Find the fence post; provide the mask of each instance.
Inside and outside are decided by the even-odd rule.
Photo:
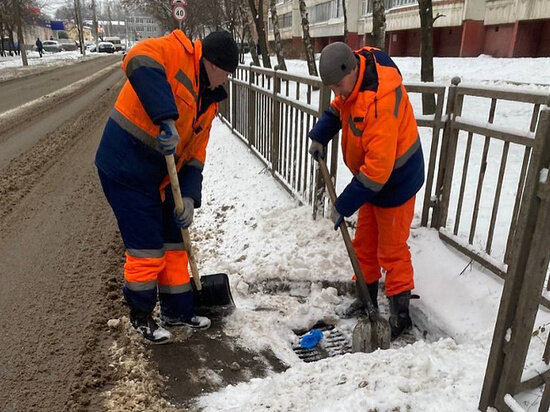
[[[252,67],[249,67],[248,102],[248,140],[249,146],[255,146],[255,92],[253,89],[254,79],[253,81],[254,73]]]
[[[272,174],[279,170],[279,161],[280,139],[280,134],[279,130],[280,122],[280,103],[278,99],[278,95],[280,91],[281,79],[277,75],[277,70],[275,68],[273,78],[273,90],[272,103],[273,107],[272,124],[272,144],[271,148],[272,152],[271,154],[272,162]]]
[[[314,190],[313,201],[313,219],[315,220],[318,216],[322,216],[324,212],[324,198],[325,188],[324,181],[320,172],[319,164],[316,161],[314,167],[315,171],[314,176],[315,176],[313,190]],[[323,112],[329,108],[330,104],[331,91],[328,86],[322,85],[320,90],[319,103],[319,113],[322,117]]]
[[[227,110],[226,113],[229,117],[229,113],[231,113],[231,115],[230,119],[229,119],[232,131],[234,133],[236,126],[236,121],[237,123],[236,116],[237,97],[236,94],[236,85],[234,81],[232,81],[231,84],[230,92],[231,110]]]
[[[457,88],[461,80],[459,77],[454,77],[451,81],[451,86],[449,87],[446,110],[446,118],[443,135],[440,156],[439,166],[435,193],[436,197],[432,219],[431,227],[439,228],[446,225],[454,166],[458,134],[458,130],[452,129],[453,121],[456,116],[461,114],[463,97],[457,101]]]
[[[432,131],[432,138],[428,161],[428,167],[425,185],[424,184],[425,189],[421,219],[421,226],[428,227],[429,211],[435,207],[436,203],[432,198],[432,194],[434,183],[433,179],[434,179],[436,164],[437,153],[440,148],[440,140],[441,142],[440,132],[444,125],[442,125],[442,116],[445,93],[445,89],[443,92],[437,92],[437,98],[436,111],[434,115],[434,125]]]
[[[504,410],[503,397],[507,392],[513,395],[520,381],[540,300],[540,296],[548,267],[548,246],[550,226],[550,179],[541,182],[541,169],[550,167],[550,107],[541,111],[535,137],[535,141],[524,190],[519,216],[517,230],[514,236],[514,249],[511,256],[510,263],[503,289],[479,406],[480,410],[485,411],[490,405]]]

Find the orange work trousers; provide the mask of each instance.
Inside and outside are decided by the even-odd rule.
[[[410,251],[407,243],[410,232],[410,227],[414,215],[415,195],[405,203],[397,207],[386,208],[375,206],[369,203],[364,204],[359,210],[356,232],[353,243],[365,281],[369,284],[378,281],[381,277],[381,269],[386,270],[385,286],[386,296],[392,296],[414,288],[413,271]]]

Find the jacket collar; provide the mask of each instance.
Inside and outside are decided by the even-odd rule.
[[[178,40],[183,46],[188,53],[193,54],[194,54],[195,51],[192,43],[189,39],[184,33],[184,32],[178,29],[177,29],[172,32],[172,33]]]
[[[356,100],[360,90],[364,74],[365,74],[366,61],[364,57],[360,55],[355,56],[359,59],[358,74],[355,85],[352,91],[348,97],[343,101],[343,105],[347,105]]]

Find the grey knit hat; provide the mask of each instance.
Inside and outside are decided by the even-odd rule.
[[[350,47],[346,44],[342,42],[334,42],[324,48],[321,53],[319,64],[320,76],[324,85],[333,85],[338,83],[344,76],[348,74],[356,67],[357,63],[356,57]]]

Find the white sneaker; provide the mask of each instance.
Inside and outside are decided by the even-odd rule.
[[[161,344],[168,343],[171,339],[172,336],[170,332],[159,325],[156,322],[150,314],[143,316],[139,316],[141,314],[131,313],[130,319],[133,329],[147,340],[152,343],[157,344]]]
[[[197,330],[201,330],[208,329],[211,325],[211,321],[209,318],[202,316],[194,316],[187,320],[179,318],[169,318],[161,314],[160,317],[162,323],[166,326],[186,326],[192,329]]]

